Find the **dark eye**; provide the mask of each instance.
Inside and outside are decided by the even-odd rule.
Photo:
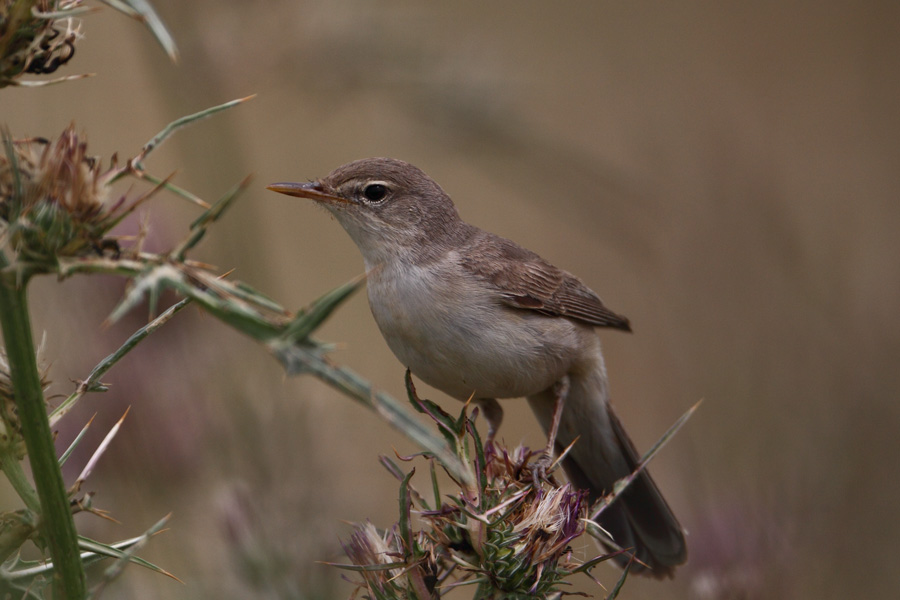
[[[368,185],[364,188],[363,193],[366,199],[373,202],[377,202],[383,200],[386,196],[388,192],[388,189],[385,185],[377,183],[373,183]]]

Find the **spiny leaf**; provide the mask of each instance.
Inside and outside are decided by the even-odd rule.
[[[479,478],[479,509],[483,509],[484,496],[488,483],[488,476],[485,468],[486,460],[483,446],[479,435],[471,419],[466,419],[466,428],[473,441],[475,448],[475,470]],[[465,409],[462,414],[465,414]]]
[[[699,407],[703,400],[696,403],[683,414],[643,456],[637,468],[629,475],[619,480],[614,484],[612,493],[597,501],[596,507],[592,513],[590,519],[595,520],[610,505],[616,500],[639,475],[646,467],[650,461],[681,428]]]
[[[78,544],[80,549],[85,551],[80,554],[82,562],[87,565],[109,557],[118,558],[129,556],[129,561],[177,580],[175,576],[161,568],[143,559],[129,555],[122,551],[133,547],[137,544],[145,542],[151,536],[159,532],[170,517],[166,516],[140,536],[111,544],[104,544],[83,536],[78,536]],[[19,561],[19,564],[28,566],[18,569],[5,571],[3,576],[10,580],[17,580],[25,578],[32,578],[40,575],[51,574],[54,570],[54,566],[51,562],[37,561]]]
[[[134,162],[136,166],[140,167],[144,159],[157,147],[178,130],[187,125],[252,99],[256,96],[252,95],[246,97],[237,99],[215,106],[205,109],[196,113],[179,118],[169,124],[144,145]]]
[[[186,252],[196,246],[205,235],[208,229],[224,212],[248,185],[252,178],[249,176],[229,190],[217,201],[190,225],[190,234],[177,248],[170,253],[171,257],[177,261],[182,261]]]
[[[105,391],[105,387],[98,380],[115,364],[149,335],[157,330],[190,302],[191,298],[185,298],[167,309],[155,319],[131,335],[119,349],[105,358],[94,368],[86,379],[78,385],[77,390],[72,394],[55,409],[49,415],[51,426],[55,423],[70,410],[85,393],[96,391]]]
[[[146,0],[101,0],[102,2],[126,15],[139,21],[146,25],[173,62],[178,62],[178,50],[172,37],[150,3]]]
[[[143,273],[133,279],[133,283],[125,295],[106,320],[107,324],[115,323],[143,301],[145,295],[150,294],[151,302],[158,296],[160,289],[168,285],[174,287],[176,283],[183,282],[184,276],[175,265],[167,264],[147,264]]]
[[[336,563],[322,561],[318,563],[321,564],[355,572],[376,572],[390,570],[398,568],[402,568],[406,566],[406,562],[381,563],[373,565],[359,565],[343,563]]]
[[[632,558],[626,565],[621,575],[616,584],[611,591],[609,595],[607,595],[606,600],[613,600],[617,597],[621,590],[629,573],[629,572],[634,560],[633,555]]]
[[[434,495],[434,505],[437,510],[441,505],[441,499],[438,479],[437,478],[437,470],[433,459],[430,463],[430,473],[433,493]]]
[[[0,79],[0,87],[7,85],[32,88],[42,87],[76,80],[95,76],[92,72],[79,74],[63,76],[51,79],[37,80],[28,80],[18,79],[12,80],[4,79]]]
[[[63,466],[71,454],[83,438],[96,416],[96,413],[85,425],[64,453],[60,456],[59,461],[60,466]]]
[[[400,490],[400,516],[399,525],[400,533],[407,555],[413,555],[414,551],[414,542],[412,534],[411,517],[411,511],[412,503],[410,491],[410,481],[416,470],[412,469],[404,478],[401,483]]]
[[[287,327],[281,337],[294,343],[305,341],[331,314],[339,306],[362,285],[365,280],[365,276],[360,276],[330,291],[316,300],[307,308],[299,312],[297,316]]]
[[[586,562],[571,570],[571,574],[584,572],[586,573],[599,564],[607,561],[628,552],[625,550],[618,550],[618,551],[602,555],[594,558]]]
[[[426,414],[437,423],[442,434],[451,446],[456,447],[458,444],[463,433],[459,426],[459,421],[453,417],[433,401],[419,397],[412,379],[411,371],[407,368],[404,381],[409,400],[413,407],[422,414]]]
[[[171,573],[144,559],[135,556],[134,554],[143,547],[152,536],[161,531],[171,516],[167,514],[140,536],[132,539],[124,551],[120,549],[120,545],[106,545],[79,535],[79,546],[83,549],[88,549],[98,555],[104,555],[113,557],[118,559],[104,571],[103,578],[90,592],[88,599],[97,597],[107,584],[119,576],[128,563],[133,563],[171,578],[180,583],[184,583]]]
[[[81,473],[76,480],[73,486],[75,490],[79,489],[80,485],[88,478],[104,453],[120,429],[123,422],[127,415],[130,411],[130,407],[128,407],[122,417],[117,421],[104,438],[94,453],[88,461]]]
[[[473,483],[473,477],[467,468],[452,451],[445,441],[416,419],[415,415],[398,400],[374,388],[371,383],[349,369],[331,364],[322,355],[322,347],[297,344],[291,344],[280,338],[276,338],[267,343],[268,348],[284,366],[289,375],[304,373],[313,375],[374,411],[389,424],[436,458],[455,477],[466,484]]]
[[[699,400],[684,413],[644,455],[641,459],[641,464],[645,466],[662,448],[681,428],[700,406],[703,400]]]

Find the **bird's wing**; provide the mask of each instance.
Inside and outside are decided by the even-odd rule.
[[[631,331],[628,319],[609,310],[597,295],[573,275],[554,266],[536,254],[508,240],[479,230],[465,254],[459,257],[462,267],[489,284],[497,292],[499,300],[510,307],[531,310],[547,315],[571,318],[593,326],[614,328]]]

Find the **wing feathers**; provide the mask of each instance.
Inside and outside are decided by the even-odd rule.
[[[573,275],[552,265],[533,252],[527,250],[508,240],[479,230],[479,235],[472,243],[472,252],[460,257],[462,266],[491,285],[497,291],[500,301],[512,307],[536,311],[549,316],[567,317],[598,327],[608,327],[631,331],[628,319],[608,309],[597,295]]]

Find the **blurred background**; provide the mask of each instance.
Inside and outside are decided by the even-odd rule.
[[[190,127],[155,152],[146,167],[212,201],[250,172],[255,181],[195,254],[295,309],[362,272],[362,261],[348,237],[323,210],[264,189],[266,182],[315,178],[350,160],[382,154],[418,164],[451,193],[464,219],[524,244],[582,279],[634,325],[634,336],[602,331],[616,408],[639,448],[646,450],[687,407],[704,398],[700,411],[654,462],[652,472],[690,535],[690,562],[672,582],[629,580],[622,597],[724,599],[894,596],[900,581],[893,554],[898,546],[900,380],[900,4],[886,0],[729,3],[493,2],[154,0],[182,53],[173,66],[143,27],[108,9],[86,18],[75,58],[57,74],[98,73],[95,77],[44,89],[4,89],[0,95],[0,118],[15,135],[57,136],[72,121],[87,134],[92,154],[129,156],[172,119],[237,97],[259,94],[253,101]],[[120,525],[79,514],[81,532],[108,541],[137,535],[169,511],[172,525],[142,552],[183,580],[183,585],[132,566],[109,591],[109,598],[341,598],[352,590],[338,571],[315,562],[341,560],[339,538],[350,533],[346,521],[396,522],[397,483],[377,464],[377,454],[414,451],[407,441],[360,406],[311,378],[287,378],[264,350],[197,310],[185,311],[108,374],[109,393],[87,397],[59,432],[65,445],[92,414],[99,415],[82,455],[68,461],[70,482],[110,425],[131,405],[123,429],[89,482],[97,506],[111,510]],[[63,395],[147,318],[140,310],[107,330],[100,326],[124,290],[122,280],[78,277],[67,281],[42,280],[32,285],[36,330],[45,331],[54,392]],[[319,338],[341,343],[332,356],[400,398],[404,371],[383,343],[360,292],[320,331]],[[198,210],[163,194],[148,205],[152,227],[147,249],[166,250],[182,237]],[[501,437],[539,448],[544,440],[524,401],[510,400]],[[420,392],[457,412],[458,405],[423,385]],[[603,566],[595,574],[610,586],[619,574]],[[0,487],[0,505],[14,505],[12,492]]]

